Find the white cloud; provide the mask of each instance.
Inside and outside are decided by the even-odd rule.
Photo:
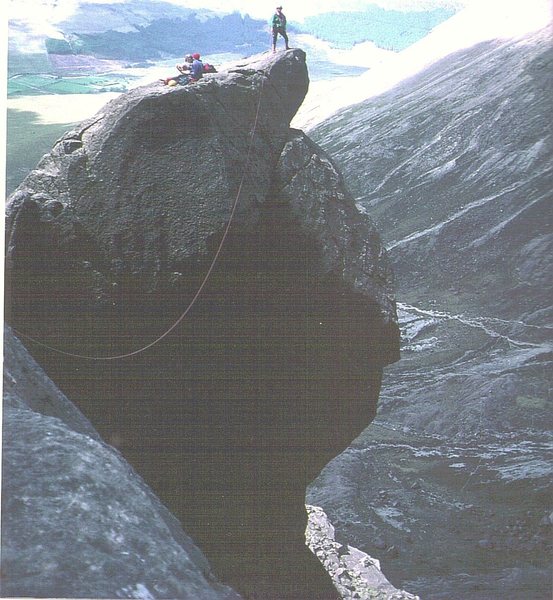
[[[10,33],[11,41],[20,49],[25,48],[25,52],[39,52],[43,50],[43,37],[57,38],[62,37],[56,25],[70,18],[76,11],[80,4],[119,4],[127,3],[132,4],[132,0],[8,0],[8,18],[20,22],[20,28],[11,28]],[[289,21],[302,21],[306,16],[334,11],[361,11],[371,5],[378,5],[385,8],[404,10],[416,9],[420,10],[444,6],[450,7],[463,5],[474,0],[301,0],[303,1],[287,5],[284,1],[283,7]],[[253,18],[264,19],[268,23],[279,0],[159,0],[191,9],[207,9],[223,14],[237,11],[244,15],[248,14]]]
[[[308,16],[326,12],[341,11],[362,11],[371,5],[377,5],[383,8],[398,10],[425,10],[440,7],[449,7],[460,8],[466,5],[470,0],[304,0],[295,3],[277,2],[283,6],[283,11],[290,21],[300,21]],[[253,17],[269,20],[278,4],[275,0],[190,0],[168,0],[173,3],[192,8],[205,8],[220,12],[238,11],[244,14],[248,14]]]
[[[315,82],[311,85],[306,99],[292,123],[296,127],[308,130],[341,108],[381,94],[408,77],[412,76],[449,54],[485,41],[497,39],[516,39],[551,25],[552,18],[550,0],[475,0],[468,7],[437,27],[426,37],[399,53],[395,54],[360,76]]]
[[[282,5],[289,21],[301,21],[307,16],[333,11],[361,11],[372,5],[377,5],[383,8],[398,10],[425,10],[442,7],[455,8],[472,7],[481,9],[489,7],[485,18],[490,21],[503,18],[511,13],[511,7],[517,7],[523,11],[527,0],[460,0],[304,0],[300,2]],[[44,37],[60,37],[56,24],[69,18],[76,10],[80,4],[89,3],[103,4],[120,3],[132,3],[133,0],[8,0],[8,18],[20,21],[24,26],[24,30],[20,30],[19,34],[13,29],[10,36],[25,36],[27,51],[38,50]],[[195,9],[208,9],[220,13],[238,12],[269,21],[277,4],[277,0],[160,0],[184,7]]]
[[[333,11],[362,11],[371,5],[377,5],[383,8],[399,10],[424,10],[439,7],[452,7],[459,8],[474,0],[302,0],[301,3],[291,3],[287,5],[283,2],[283,9],[289,20],[302,21],[306,16]],[[8,0],[8,13],[10,18],[46,24],[55,24],[69,17],[84,0]],[[189,8],[198,9],[204,8],[221,13],[227,13],[235,11],[257,18],[270,20],[278,0],[163,0],[173,4]],[[132,0],[86,0],[87,3],[106,4],[132,2]]]

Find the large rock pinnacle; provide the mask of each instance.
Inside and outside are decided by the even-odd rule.
[[[398,333],[391,274],[381,241],[369,218],[359,212],[334,163],[320,148],[289,124],[309,86],[304,52],[295,50],[252,58],[190,86],[168,88],[156,82],[123,95],[61,139],[9,199],[7,222],[8,318],[15,329],[47,346],[29,344],[32,352],[65,394],[76,403],[107,441],[117,447],[176,515],[204,552],[218,576],[248,598],[312,600],[337,596],[328,576],[305,546],[305,488],[321,469],[371,422],[376,410],[383,365],[398,359]],[[62,357],[46,345],[66,352]],[[127,358],[104,360],[125,353]]]

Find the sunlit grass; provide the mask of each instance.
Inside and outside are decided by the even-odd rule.
[[[71,123],[65,124],[54,124],[46,125],[37,123],[38,115],[32,112],[13,110],[7,110],[7,141],[6,164],[6,194],[8,195],[15,190],[25,177],[36,165],[42,155],[48,152],[58,138],[66,131],[71,128]]]
[[[100,93],[109,91],[124,92],[128,87],[128,78],[118,75],[114,77],[93,75],[88,75],[69,77],[64,77],[47,74],[23,74],[11,77],[8,81],[8,97],[23,95]]]

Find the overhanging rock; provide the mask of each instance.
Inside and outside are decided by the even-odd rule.
[[[16,329],[46,345],[32,345],[33,353],[61,389],[81,408],[105,440],[117,446],[172,510],[204,552],[220,578],[248,598],[330,598],[336,593],[326,574],[305,546],[305,488],[321,469],[372,421],[375,415],[383,365],[398,359],[399,338],[390,271],[381,241],[369,218],[358,211],[335,165],[311,140],[288,126],[309,88],[305,54],[299,49],[246,60],[190,86],[168,88],[156,82],[123,95],[59,141],[9,199],[7,222],[7,316]]]
[[[259,57],[207,77],[197,85],[170,88],[156,84],[136,89],[107,104],[100,113],[63,137],[10,198],[8,210],[8,277],[15,276],[13,291],[16,295],[18,273],[31,269],[49,288],[56,269],[71,273],[80,282],[70,301],[107,306],[120,302],[121,285],[132,280],[143,294],[174,283],[196,263],[212,256],[215,242],[222,236],[237,198],[233,228],[256,231],[262,206],[271,198],[276,179],[291,177],[287,191],[294,214],[305,215],[306,228],[321,229],[307,211],[334,212],[334,218],[326,218],[324,239],[320,249],[320,262],[346,265],[341,271],[345,282],[379,304],[385,322],[395,322],[391,277],[379,238],[370,222],[356,210],[335,167],[312,142],[290,142],[289,123],[307,93],[308,79],[304,52],[294,51]],[[63,302],[63,294],[57,294],[57,303]]]

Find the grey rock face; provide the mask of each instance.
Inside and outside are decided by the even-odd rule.
[[[15,336],[9,326],[5,326],[3,350],[3,410],[29,410],[46,416],[50,416],[60,420],[70,429],[99,441],[99,436],[89,421],[66,397],[47,376],[43,370],[30,355],[27,350]]]
[[[283,150],[278,166],[275,184],[277,193],[288,200],[292,215],[297,218],[306,234],[316,239],[321,249],[322,269],[323,273],[335,273],[352,289],[371,296],[378,304],[383,324],[393,327],[395,323],[393,276],[380,236],[370,219],[356,208],[341,173],[329,157],[305,135],[298,131],[293,133]],[[390,329],[388,338],[392,344],[390,348],[393,355],[394,336]]]
[[[172,88],[156,83],[121,96],[92,119],[66,134],[13,194],[8,207],[8,255],[9,317],[17,329],[67,353],[64,358],[38,345],[33,351],[54,379],[91,420],[104,438],[117,446],[176,515],[207,556],[219,578],[250,598],[333,598],[337,594],[322,566],[305,547],[305,487],[328,461],[347,446],[375,416],[382,366],[397,359],[398,333],[391,278],[384,250],[369,218],[359,213],[335,166],[318,147],[288,125],[307,91],[308,79],[304,52],[294,50],[255,58],[189,86]],[[133,354],[121,360],[85,360],[82,355],[102,357]],[[185,320],[181,317],[199,290],[203,292]],[[131,354],[146,345],[149,351]]]
[[[107,105],[102,112],[64,136],[10,198],[8,213],[8,262],[19,261],[8,274],[37,265],[37,242],[49,255],[40,266],[52,267],[62,263],[81,279],[80,298],[93,305],[117,301],[122,273],[140,281],[144,293],[160,287],[190,262],[210,256],[212,241],[222,235],[237,196],[239,201],[233,227],[254,231],[260,219],[260,208],[270,196],[276,163],[289,136],[289,122],[307,92],[308,80],[304,53],[298,50],[279,55],[257,58],[221,73],[208,75],[198,85],[170,88],[156,84],[127,93]],[[395,322],[390,272],[384,264],[380,242],[370,222],[355,214],[364,231],[355,231],[355,236],[367,234],[368,246],[361,249],[367,275],[354,286],[381,303],[384,319]],[[310,180],[316,171],[311,167],[303,186],[315,204],[330,206],[329,200],[336,191],[342,210],[357,212],[336,173],[330,182]],[[328,244],[323,247],[321,260],[338,262],[339,248],[333,248],[331,260]],[[297,157],[289,149],[287,160],[294,170]],[[296,197],[295,213],[307,212]],[[27,246],[27,236],[33,236],[33,250]],[[339,233],[345,240],[352,236],[347,230]],[[338,232],[341,222],[328,223]],[[310,157],[321,151],[312,149]],[[347,263],[351,256],[340,259]]]
[[[52,597],[140,598],[239,599],[238,594],[216,582],[204,557],[176,520],[117,451],[103,442],[87,420],[55,386],[8,328],[4,340],[4,383],[2,510],[2,596]]]

